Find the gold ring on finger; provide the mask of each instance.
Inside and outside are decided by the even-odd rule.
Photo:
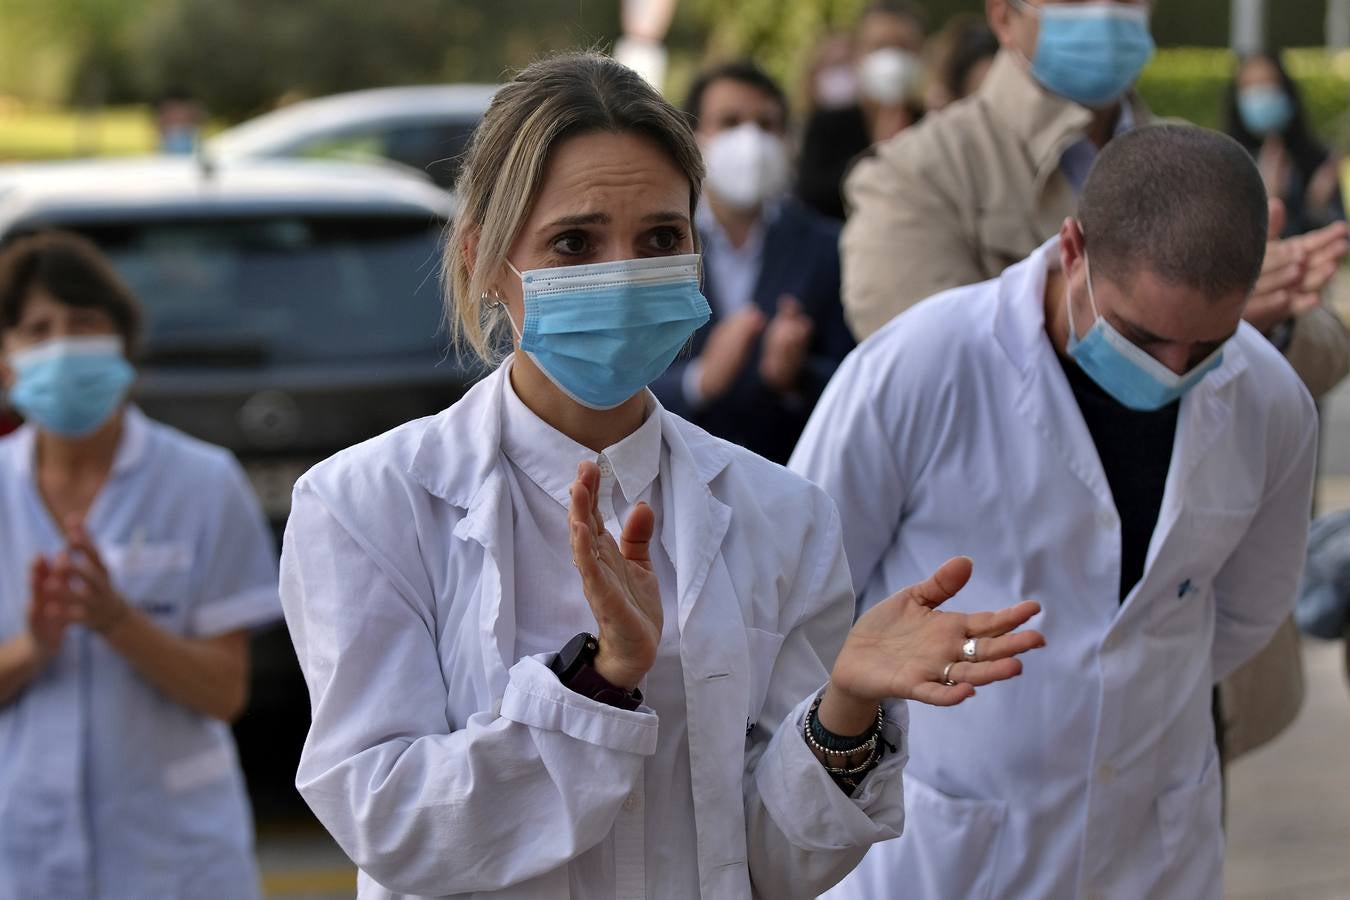
[[[947,686],[955,686],[957,683],[950,678],[950,673],[957,661],[947,663],[942,674],[942,683]]]
[[[977,650],[978,638],[967,638],[963,644],[962,649],[962,655],[965,661],[972,662],[976,662],[978,657]]]

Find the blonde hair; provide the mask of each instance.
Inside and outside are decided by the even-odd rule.
[[[590,131],[638,132],[654,140],[689,180],[691,218],[704,174],[702,157],[686,117],[637,74],[614,60],[594,53],[566,53],[533,63],[497,92],[475,134],[456,186],[458,206],[443,264],[447,326],[456,350],[470,350],[489,366],[497,363],[508,321],[501,303],[484,302],[489,281],[500,269],[532,207],[553,149],[566,138]],[[476,239],[474,266],[470,268],[467,247],[469,239]]]

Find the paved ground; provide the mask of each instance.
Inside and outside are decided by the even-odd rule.
[[[1276,741],[1236,764],[1230,772],[1226,900],[1350,900],[1350,698],[1340,645],[1309,640],[1306,646],[1307,701],[1295,725]],[[265,827],[258,840],[267,897],[297,900],[327,900],[354,896],[355,876],[349,861],[324,833],[313,824]],[[1324,402],[1322,477],[1319,492],[1321,512],[1350,507],[1350,381]],[[1337,305],[1350,321],[1350,278],[1346,278]]]

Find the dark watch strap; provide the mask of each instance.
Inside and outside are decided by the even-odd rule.
[[[603,677],[593,666],[595,656],[598,651],[598,638],[588,633],[580,633],[568,642],[550,663],[550,667],[565,687],[588,698],[625,710],[634,711],[642,704],[643,698],[641,691],[637,689],[630,691],[614,685]]]

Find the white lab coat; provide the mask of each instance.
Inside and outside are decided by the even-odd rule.
[[[564,689],[539,656],[514,659],[512,506],[503,471],[499,413],[505,365],[449,409],[340,454],[307,474],[297,485],[281,563],[283,607],[311,694],[313,721],[296,780],[302,795],[361,870],[359,896],[438,895],[550,898],[570,897],[566,862],[606,837],[621,810],[641,803],[642,765],[659,738],[657,716],[647,709],[626,713]],[[854,603],[836,513],[823,491],[658,409],[670,462],[661,472],[663,532],[677,575],[679,628],[699,865],[688,877],[707,898],[810,897],[839,879],[873,842],[895,836],[902,826],[903,704],[889,706],[888,738],[898,746],[850,800],[831,782],[802,739],[799,724],[811,696],[823,685],[850,623]],[[584,602],[578,591],[559,586],[564,602]]]
[[[1044,605],[1032,625],[1044,632],[1048,646],[1027,658],[1024,675],[953,709],[913,707],[905,836],[874,849],[831,898],[900,897],[934,900],[1006,898],[1195,900],[1220,897],[1222,868],[1221,793],[1210,707],[1212,686],[1262,647],[1291,609],[1305,550],[1316,442],[1314,405],[1285,359],[1245,323],[1225,351],[1223,364],[1184,397],[1162,506],[1141,582],[1119,603],[1120,531],[1116,508],[1096,449],[1044,328],[1043,292],[1048,265],[1058,265],[1054,240],[996,280],[951,291],[919,305],[860,346],[836,374],[796,450],[791,467],[825,487],[839,507],[851,570],[864,607],[884,595],[884,585],[908,583],[958,552],[975,559],[973,582],[945,608],[973,612],[1032,597]]]

